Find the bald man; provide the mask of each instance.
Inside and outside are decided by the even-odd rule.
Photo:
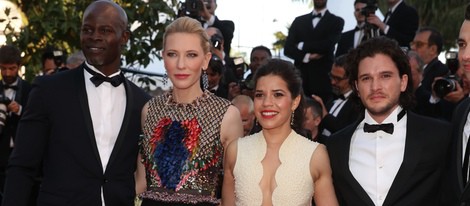
[[[26,206],[34,179],[39,170],[43,175],[41,188],[36,201],[38,206],[55,205],[79,205],[98,206],[133,205],[135,190],[134,174],[138,150],[138,140],[141,133],[140,122],[141,117],[140,112],[149,97],[146,93],[124,77],[120,70],[121,50],[128,40],[130,34],[127,28],[128,21],[125,11],[114,2],[101,0],[91,3],[84,12],[80,35],[81,45],[86,61],[76,69],[36,78],[29,100],[19,124],[15,148],[11,156],[7,170],[7,177],[3,202],[3,206]]]

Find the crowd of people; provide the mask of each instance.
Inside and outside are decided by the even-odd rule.
[[[164,79],[172,84],[171,89],[160,95],[152,97],[126,78],[120,69],[122,51],[132,33],[128,29],[128,18],[123,8],[113,1],[99,0],[93,2],[84,10],[80,34],[81,49],[68,58],[55,48],[43,54],[43,73],[30,84],[17,74],[22,64],[20,50],[11,45],[0,46],[0,135],[0,201],[2,206],[97,205],[140,205],[144,206],[187,205],[400,205],[470,205],[469,173],[470,143],[470,46],[470,5],[468,5],[458,36],[458,66],[455,70],[437,59],[443,49],[443,37],[437,29],[419,24],[418,12],[403,0],[386,0],[388,12],[383,20],[376,16],[370,0],[356,0],[352,6],[357,22],[357,28],[342,33],[344,20],[328,11],[327,0],[313,0],[313,12],[294,18],[283,49],[292,62],[273,57],[269,48],[262,45],[252,48],[249,66],[229,56],[234,27],[233,22],[219,19],[215,14],[216,0],[201,1],[200,16],[180,16],[167,26],[163,35],[162,54],[165,70]]]

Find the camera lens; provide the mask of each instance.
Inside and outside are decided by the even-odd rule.
[[[451,92],[456,90],[456,83],[454,80],[450,79],[442,78],[444,79],[439,79],[435,81],[433,89],[436,94],[439,98],[442,98]]]

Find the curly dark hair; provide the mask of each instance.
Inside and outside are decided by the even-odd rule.
[[[356,94],[358,93],[356,86],[356,83],[358,79],[358,67],[360,62],[364,59],[368,57],[373,57],[377,54],[382,54],[387,56],[391,58],[398,70],[400,78],[407,74],[408,78],[407,87],[405,91],[401,92],[399,99],[399,104],[405,109],[411,109],[415,105],[415,101],[414,96],[412,85],[411,70],[408,58],[405,52],[403,51],[395,40],[384,37],[377,37],[368,40],[349,52],[347,58],[345,67],[350,71],[349,85],[350,84]]]
[[[16,47],[12,45],[4,45],[0,47],[0,63],[5,64],[15,64],[20,65],[21,63],[21,54],[20,50]]]
[[[294,112],[294,118],[293,122],[292,129],[301,135],[306,136],[306,132],[303,128],[305,100],[304,99],[304,95],[302,87],[302,80],[299,72],[292,63],[284,60],[278,59],[271,59],[264,65],[259,68],[256,72],[254,76],[255,88],[260,78],[269,75],[273,75],[278,76],[286,82],[289,91],[293,99],[300,95],[301,99],[298,106]]]

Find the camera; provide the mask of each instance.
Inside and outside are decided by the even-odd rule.
[[[254,88],[253,82],[252,81],[240,80],[237,83],[237,84],[240,88],[241,91],[246,90],[253,90]]]
[[[360,12],[363,16],[368,17],[370,14],[374,14],[378,8],[376,0],[365,0],[362,2],[366,4],[367,5],[363,8],[362,8]]]
[[[180,2],[180,8],[178,11],[178,17],[186,16],[197,19],[201,19],[200,18],[199,12],[203,10],[203,6],[204,6],[208,9],[211,9],[211,0],[187,0],[184,2]]]
[[[219,35],[218,34],[214,34],[214,36],[213,34],[211,38],[210,41],[211,39],[211,43],[213,47],[214,48],[220,50],[221,50],[223,38]]]
[[[455,75],[448,75],[440,79],[436,80],[434,83],[433,89],[436,95],[440,98],[442,98],[451,92],[456,90],[457,88],[457,84],[460,84],[460,79]]]
[[[362,40],[367,40],[374,37],[379,36],[378,29],[379,28],[375,25],[371,24],[367,21],[367,16],[368,18],[371,14],[375,14],[376,10],[378,9],[378,5],[377,0],[362,0],[361,3],[365,3],[367,5],[360,10],[361,15],[365,16],[366,17],[364,27],[364,36]]]
[[[7,114],[8,110],[7,109],[7,105],[11,103],[11,100],[3,94],[0,94],[0,133],[2,133],[7,118]]]
[[[454,51],[447,51],[445,55],[446,60],[446,64],[449,69],[452,72],[450,73],[455,73],[458,69],[459,65],[458,58],[458,52]]]

